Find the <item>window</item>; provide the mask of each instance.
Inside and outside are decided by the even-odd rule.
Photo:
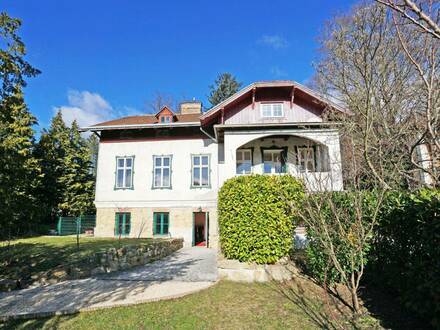
[[[169,156],[153,156],[153,188],[171,188],[171,160],[172,156],[168,155]]]
[[[264,173],[270,174],[285,173],[286,173],[285,159],[286,159],[285,151],[282,149],[267,149],[262,151],[263,152]]]
[[[315,170],[315,149],[312,147],[300,147],[297,152],[299,169],[302,172],[314,172]]]
[[[210,159],[209,155],[192,155],[192,187],[209,187],[210,183]]]
[[[156,235],[168,235],[169,233],[169,213],[167,212],[157,212],[153,213],[153,234]]]
[[[283,111],[283,103],[262,103],[261,106],[261,116],[264,118],[278,117],[282,117],[284,116]]]
[[[169,116],[164,116],[160,117],[160,122],[163,123],[170,123],[171,121],[171,117]]]
[[[128,189],[133,187],[133,170],[134,156],[130,157],[116,157],[116,182],[115,189]]]
[[[115,213],[115,236],[128,236],[130,232],[131,226],[131,214],[129,213],[121,213],[117,212],[119,213]]]
[[[239,174],[250,174],[252,170],[252,150],[250,149],[238,149],[236,153],[236,173]]]

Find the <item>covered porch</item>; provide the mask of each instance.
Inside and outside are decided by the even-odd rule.
[[[276,175],[288,174],[302,179],[308,189],[313,191],[334,190],[343,190],[342,179],[341,162],[339,148],[339,137],[336,130],[324,129],[299,130],[286,130],[271,133],[267,131],[263,132],[235,131],[225,132],[224,139],[224,160],[223,169],[220,174],[223,178],[223,181],[232,176],[241,175],[259,174]]]

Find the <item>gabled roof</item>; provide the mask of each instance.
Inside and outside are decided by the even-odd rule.
[[[316,92],[310,89],[303,85],[291,80],[276,80],[274,81],[265,81],[255,82],[245,87],[236,93],[215,106],[201,116],[200,119],[203,122],[210,118],[234,101],[258,88],[279,87],[291,87],[295,89],[295,90],[299,90],[318,101],[327,105],[334,109],[343,113],[349,114],[350,112],[339,105],[335,103]]]
[[[170,114],[174,116],[174,112],[167,106],[166,105],[162,107],[160,111],[158,111],[155,115],[156,118],[159,117],[160,114],[164,112],[168,112]]]

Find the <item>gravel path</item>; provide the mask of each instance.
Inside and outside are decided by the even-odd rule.
[[[217,279],[217,260],[216,251],[204,248],[184,248],[163,259],[147,265],[134,268],[130,270],[87,279],[66,281],[57,284],[14,291],[0,294],[0,319],[17,318],[31,318],[59,314],[68,314],[80,311],[135,304],[178,297],[204,289],[214,284]]]

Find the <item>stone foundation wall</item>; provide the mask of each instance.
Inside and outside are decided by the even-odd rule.
[[[149,263],[167,256],[183,247],[183,239],[159,239],[150,243],[144,244],[127,245],[120,248],[111,248],[106,251],[97,253],[75,264],[68,264],[59,266],[51,270],[46,273],[33,276],[31,282],[27,283],[17,283],[11,280],[10,283],[0,282],[0,291],[8,291],[20,288],[24,288],[33,284],[54,284],[65,280],[85,278],[100,274],[123,270]]]
[[[294,264],[288,260],[280,260],[277,264],[258,265],[260,264],[242,262],[235,260],[219,259],[218,264],[218,271],[220,279],[224,279],[239,282],[265,282],[273,280],[278,281],[283,281],[290,280],[298,271]]]
[[[147,208],[97,208],[95,235],[97,237],[114,237],[115,217],[116,212],[131,212],[131,228],[129,237],[138,238],[166,237],[173,238],[183,238],[185,248],[193,245],[193,212],[200,212],[199,208],[185,207],[159,208],[161,207],[149,207]],[[209,213],[209,248],[218,249],[218,237],[217,208],[203,208],[201,211]],[[153,212],[169,212],[169,235],[165,236],[153,235]]]

